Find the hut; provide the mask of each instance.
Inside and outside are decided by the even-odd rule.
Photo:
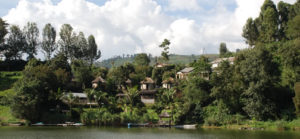
[[[160,124],[158,125],[165,126],[170,126],[171,124],[171,120],[172,116],[170,115],[169,114],[169,113],[165,111],[166,112],[164,112],[159,115],[159,119],[160,118],[158,123]],[[166,119],[168,120],[163,120]]]
[[[162,87],[168,89],[169,89],[173,87],[175,82],[174,78],[171,77],[167,79],[162,82]]]
[[[132,87],[132,81],[129,79],[128,78],[125,82],[127,86]]]
[[[155,95],[157,91],[155,88],[155,83],[151,78],[147,77],[142,81],[140,82],[141,86],[141,90],[140,93],[141,97],[141,101],[146,104],[154,104],[155,102]]]
[[[99,76],[92,81],[92,86],[94,89],[98,87],[99,87],[100,84],[103,84],[101,85],[105,84],[106,81],[100,76]]]

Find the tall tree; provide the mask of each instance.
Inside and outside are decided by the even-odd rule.
[[[46,24],[43,30],[43,37],[42,46],[41,44],[42,49],[44,52],[47,59],[48,60],[50,60],[53,53],[57,48],[56,41],[56,31],[54,27],[49,23],[47,24]]]
[[[134,62],[132,62],[136,65],[144,66],[148,66],[150,62],[150,60],[146,53],[139,53],[141,54],[137,54],[134,59]]]
[[[60,38],[59,42],[60,48],[61,50],[60,51],[67,57],[69,58],[67,59],[73,60],[74,56],[74,49],[75,45],[74,44],[74,40],[76,39],[76,35],[73,31],[73,29],[71,25],[69,24],[65,24],[63,25],[62,25],[61,29],[59,35],[60,33]]]
[[[278,20],[279,22],[278,12],[275,5],[274,5],[273,1],[269,0],[265,0],[265,1],[262,7],[261,6],[261,10],[259,18],[260,23],[259,32],[259,38],[260,42],[267,43],[272,43],[270,42],[278,41],[278,27],[279,25]]]
[[[292,5],[288,3],[286,3],[282,1],[279,2],[277,7],[278,7],[279,23],[279,39],[282,40],[286,40],[287,38],[285,33],[287,29],[287,23],[289,19],[290,11]]]
[[[26,26],[24,28],[24,33],[26,40],[27,44],[25,50],[25,51],[28,55],[27,59],[31,59],[34,58],[34,54],[38,53],[36,52],[37,50],[37,46],[39,42],[38,38],[39,36],[39,30],[36,24],[37,23],[29,22],[28,22]]]
[[[15,59],[13,60],[21,59],[23,53],[26,46],[27,45],[25,36],[21,30],[20,30],[19,26],[15,25],[13,25],[10,27],[10,31],[9,36],[7,40],[7,45],[5,45],[4,50],[4,54],[7,60],[10,60]]]
[[[87,55],[91,65],[93,64],[93,62],[101,57],[101,52],[100,50],[96,50],[98,49],[97,46],[95,39],[93,35],[90,35],[88,38],[88,55]]]
[[[8,24],[3,20],[2,19],[1,17],[0,20],[0,60],[1,58],[3,55],[2,56],[2,51],[3,51],[5,46],[4,43],[5,39],[4,38],[8,32],[6,28]]]
[[[171,43],[168,39],[164,39],[164,41],[158,46],[161,48],[163,48],[163,50],[161,54],[161,55],[163,58],[163,60],[168,61],[169,59],[169,53],[168,49],[169,51],[169,46]]]
[[[250,45],[250,46],[254,46],[256,41],[257,41],[259,34],[255,21],[251,18],[249,18],[246,23],[244,27],[243,28],[243,32],[242,36],[246,39],[246,43]]]
[[[220,53],[220,57],[224,57],[228,51],[226,44],[227,43],[222,42],[220,45],[219,52]]]
[[[88,60],[89,55],[88,50],[88,43],[83,32],[80,32],[77,37],[76,44],[76,51],[75,55],[76,53],[75,57],[78,59],[84,60]]]
[[[4,43],[4,38],[8,32],[6,28],[8,24],[3,20],[2,19],[1,17],[0,19],[0,44]]]

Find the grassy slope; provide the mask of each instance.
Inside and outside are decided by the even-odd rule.
[[[15,93],[12,88],[13,84],[20,78],[21,78],[21,72],[0,72],[0,97],[2,97],[5,99],[14,95]],[[0,124],[1,122],[8,123],[12,123],[20,121],[18,120],[20,119],[16,119],[11,113],[10,106],[0,105]]]

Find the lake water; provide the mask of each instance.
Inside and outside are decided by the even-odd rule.
[[[184,130],[177,129],[161,128],[107,128],[85,127],[0,127],[0,139],[240,139],[238,138],[247,139],[300,139],[300,132],[290,131],[245,131],[235,130],[213,129]]]

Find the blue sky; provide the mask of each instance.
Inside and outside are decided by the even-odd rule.
[[[36,22],[41,31],[45,24],[50,23],[55,27],[58,33],[62,24],[68,23],[72,25],[76,34],[80,31],[84,32],[86,36],[93,34],[95,37],[99,48],[102,52],[104,58],[112,57],[117,55],[139,53],[143,52],[158,56],[162,50],[157,46],[166,38],[171,41],[170,52],[172,53],[189,55],[187,54],[217,53],[220,42],[225,42],[230,51],[234,51],[238,48],[246,48],[247,46],[241,36],[243,26],[248,18],[258,16],[262,4],[264,0],[0,0],[0,16],[10,24],[15,24],[22,27],[28,22]],[[283,0],[292,4],[296,0]],[[276,4],[280,0],[273,0]],[[42,58],[42,54],[38,54]]]

